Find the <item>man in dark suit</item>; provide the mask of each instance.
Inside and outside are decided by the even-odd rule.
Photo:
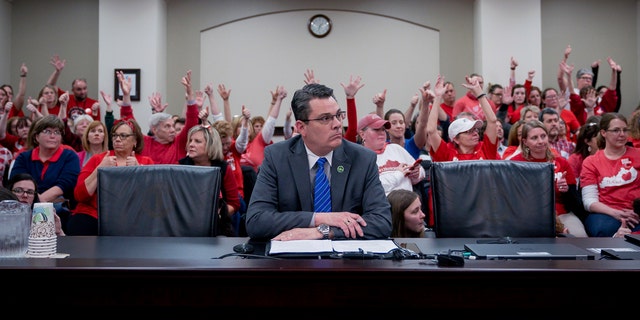
[[[311,83],[296,91],[291,102],[292,110],[296,119],[295,127],[298,134],[293,138],[266,147],[264,160],[260,168],[246,216],[246,227],[250,238],[282,240],[321,239],[385,239],[391,235],[391,218],[390,207],[379,179],[375,152],[343,139],[342,122],[346,115],[340,108],[331,89],[323,85]],[[316,160],[324,156],[328,161],[324,167],[329,179],[331,199],[331,212],[314,212],[314,180],[317,170]]]

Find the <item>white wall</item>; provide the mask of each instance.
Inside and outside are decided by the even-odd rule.
[[[99,87],[109,94],[114,95],[114,81],[115,69],[141,69],[140,101],[132,103],[134,110],[134,114],[145,134],[149,128],[147,120],[151,114],[148,98],[153,92],[165,92],[166,84],[165,80],[166,76],[166,9],[164,0],[100,0],[99,9],[99,48],[100,52]],[[119,108],[113,104],[115,118],[119,118]]]
[[[543,78],[542,69],[542,62],[540,4],[540,0],[478,0],[476,4],[477,10],[476,20],[480,26],[476,31],[476,48],[478,53],[476,59],[478,70],[485,78],[485,90],[489,81],[506,85],[510,75],[510,61],[512,56],[518,61],[519,65],[516,70],[516,83],[524,83],[529,70],[536,70],[533,85],[541,87]],[[505,11],[513,14],[505,15]]]
[[[282,12],[254,17],[219,26],[202,32],[201,41],[200,83],[202,88],[208,83],[213,83],[215,89],[221,82],[231,91],[232,112],[240,115],[242,104],[250,109],[253,115],[268,116],[271,91],[275,91],[276,86],[284,86],[289,93],[281,108],[277,125],[282,125],[294,91],[304,86],[304,71],[311,68],[320,82],[334,89],[334,93],[343,110],[346,110],[345,94],[341,84],[348,84],[351,76],[361,76],[365,86],[358,91],[356,98],[359,117],[376,110],[371,97],[387,89],[385,109],[395,108],[404,111],[412,98],[426,81],[432,81],[439,74],[439,32],[431,28],[381,16],[355,12],[303,10]],[[313,37],[307,30],[308,19],[318,13],[326,14],[332,21],[333,28],[329,35],[320,39]],[[379,34],[396,34],[396,37],[379,38]],[[216,92],[217,103],[222,110],[222,101]]]
[[[11,83],[12,77],[11,69],[13,68],[11,56],[11,27],[12,21],[11,16],[12,10],[12,4],[5,0],[0,1],[0,43],[4,44],[0,46],[0,84]],[[19,80],[15,80],[16,85],[11,84],[17,92],[17,84]],[[16,70],[14,74],[17,75],[20,65],[14,67]]]

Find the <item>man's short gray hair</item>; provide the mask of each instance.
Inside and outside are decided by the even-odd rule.
[[[163,122],[172,117],[172,115],[171,114],[162,112],[163,113],[156,113],[151,115],[149,119],[149,127],[151,128],[155,128],[159,124]]]

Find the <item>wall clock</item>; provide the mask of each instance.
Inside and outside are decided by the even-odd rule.
[[[327,36],[330,32],[332,27],[332,23],[329,17],[325,15],[321,14],[313,15],[309,20],[308,25],[308,29],[311,34],[316,37],[321,38]]]

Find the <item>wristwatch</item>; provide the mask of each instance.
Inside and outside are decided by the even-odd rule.
[[[329,239],[330,232],[330,228],[329,225],[323,224],[322,224],[318,226],[317,229],[321,234],[322,232],[323,238],[321,239]]]

